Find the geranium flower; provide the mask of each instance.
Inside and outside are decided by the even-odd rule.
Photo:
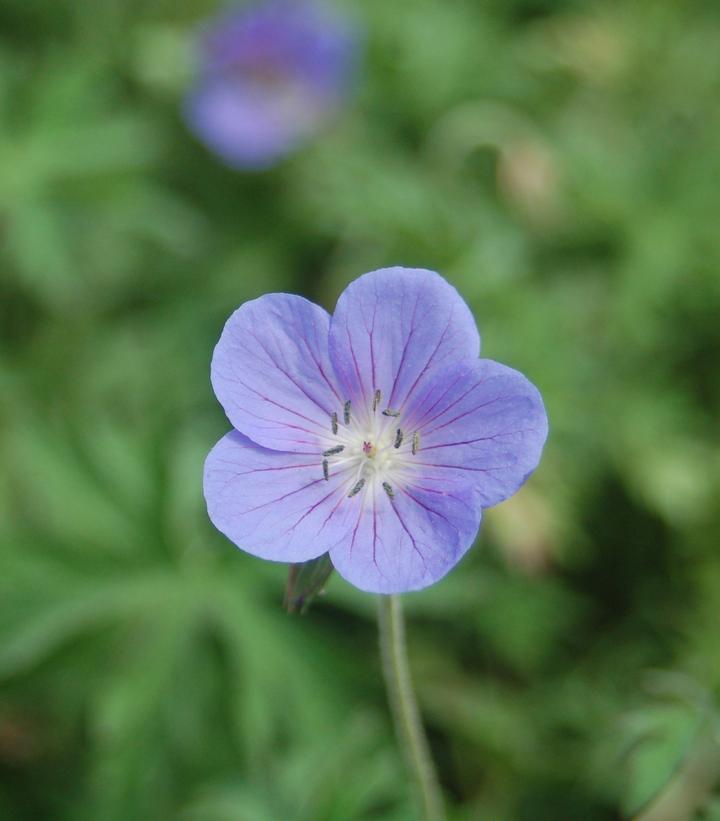
[[[200,78],[186,100],[185,115],[189,127],[202,142],[233,168],[260,169],[272,165],[325,125],[345,97],[356,59],[357,45],[355,33],[349,23],[320,5],[302,0],[277,0],[254,8],[235,10],[220,16],[207,30],[201,45]]]
[[[265,559],[296,564],[328,553],[336,570],[356,587],[370,592],[395,593],[422,588],[440,579],[458,562],[476,538],[483,510],[513,495],[537,465],[547,433],[547,418],[539,392],[521,373],[491,360],[479,359],[480,338],[472,314],[455,289],[433,271],[393,267],[371,272],[352,282],[339,298],[334,315],[297,295],[269,294],[244,304],[229,318],[214,353],[211,367],[213,388],[235,430],[223,437],[206,458],[204,488],[210,518],[216,527],[243,550]]]

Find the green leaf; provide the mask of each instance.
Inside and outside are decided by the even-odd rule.
[[[696,710],[682,704],[670,704],[645,710],[637,716],[639,736],[629,755],[629,766],[623,806],[627,813],[633,815],[645,806],[663,790],[683,763],[691,750],[701,725]]]

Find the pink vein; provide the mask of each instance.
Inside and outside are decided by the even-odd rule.
[[[430,413],[461,380],[464,374],[461,373],[455,380],[430,407],[422,411],[418,408],[417,414],[422,417],[426,414]],[[422,419],[421,425],[429,424],[448,410],[444,409],[429,420]],[[431,394],[433,390],[430,390],[424,398],[427,398],[427,395]]]
[[[401,373],[403,369],[407,353],[410,343],[417,328],[415,324],[416,313],[419,301],[419,293],[416,297],[410,321],[410,330],[404,346],[395,376],[390,396],[388,402],[390,407],[392,406],[398,381]]]
[[[256,468],[246,471],[234,473],[233,478],[258,472],[279,471],[283,471],[315,466],[317,464],[317,460],[312,462],[286,466],[262,468]],[[234,463],[224,459],[218,459],[217,464],[226,464],[232,466]]]
[[[369,329],[370,349],[371,363],[372,385],[373,390],[377,389],[376,368],[374,349],[374,335],[377,310],[377,304],[378,296],[376,290],[375,294],[376,300],[373,306],[373,314],[371,328]]]
[[[315,405],[326,414],[328,415],[332,412],[321,405],[319,401],[305,390],[305,388],[295,380],[291,374],[284,370],[256,335],[251,330],[249,333],[274,366],[299,390]],[[250,350],[241,343],[240,347]]]
[[[436,510],[428,506],[418,499],[406,489],[402,489],[402,492],[415,502],[418,505],[429,513],[437,516],[445,521],[451,528],[457,532],[458,528],[443,514]]]
[[[317,532],[318,536],[330,520],[342,503],[345,497],[345,496],[341,494],[337,503],[330,512],[326,518],[323,522],[320,528]]]
[[[346,321],[345,328],[349,347],[353,361],[359,385],[362,392],[363,400],[367,401],[364,384],[361,375],[359,367],[354,349],[350,332],[347,322]]]
[[[446,427],[462,418],[478,411],[483,408],[488,407],[496,402],[516,398],[511,396],[500,396],[487,401],[469,410],[465,411],[452,419],[447,421],[428,431],[423,430],[425,435],[429,435]],[[471,390],[450,405],[440,414],[434,418],[441,416],[455,406],[476,387],[482,383],[477,383]]]
[[[251,513],[273,504],[280,502],[290,497],[324,481],[324,479],[320,478],[300,487],[281,496],[270,500],[262,504],[252,508],[249,508],[242,513],[246,514]]]
[[[334,488],[317,502],[310,507],[297,521],[284,532],[284,535],[295,529],[302,521],[310,515],[329,498],[337,492],[338,488]]]
[[[420,557],[425,567],[427,565],[425,557],[418,547],[415,539],[406,525],[395,505],[391,503],[390,507],[391,507],[402,527],[408,536],[415,551]],[[413,498],[407,491],[403,490],[405,494]]]
[[[314,352],[306,340],[302,339],[313,361],[317,367],[319,372],[330,389],[338,401],[342,404],[342,400],[336,388],[326,374],[321,362],[315,357]]]
[[[240,385],[258,396],[264,401],[275,406],[324,430],[324,426],[318,422],[298,412],[283,405],[275,400],[264,395],[261,391],[246,383],[236,375],[231,379],[219,372],[216,367],[215,372],[222,378]],[[232,399],[233,404],[245,412],[255,416],[252,412],[246,409],[236,400]],[[273,420],[258,416],[256,417],[262,421],[272,422]],[[296,428],[312,435],[313,432],[303,428],[297,427]],[[293,427],[291,424],[286,426]]]
[[[362,506],[359,511],[358,518],[356,524],[354,528],[349,550],[349,557],[352,558],[352,552],[356,538],[357,534],[364,511]]]
[[[433,449],[437,449],[462,445],[472,444],[477,442],[490,441],[506,436],[512,436],[530,432],[534,432],[538,429],[525,429],[521,430],[507,431],[495,434],[491,436],[483,437],[479,437],[474,439],[448,443],[439,444],[427,446],[423,446],[422,451],[428,451]]]
[[[469,467],[464,465],[443,464],[435,463],[424,463],[425,466],[430,467],[445,468],[457,470],[462,470],[485,473],[495,471],[506,470],[512,465],[497,466],[482,468]]]
[[[406,398],[411,395],[420,380],[425,374],[443,342],[452,320],[452,310],[446,326],[442,333],[440,338],[438,341],[436,346],[412,385],[406,392],[405,397]]]

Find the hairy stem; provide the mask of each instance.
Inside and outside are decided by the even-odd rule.
[[[397,735],[410,773],[415,783],[424,821],[443,821],[445,814],[437,779],[424,732],[411,680],[406,644],[404,619],[400,597],[396,595],[379,596],[379,635],[385,681]]]

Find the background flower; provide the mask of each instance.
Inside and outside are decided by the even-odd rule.
[[[199,77],[186,102],[185,111],[188,124],[197,137],[227,163],[237,168],[258,169],[271,165],[324,127],[346,98],[357,55],[357,33],[348,21],[326,6],[306,0],[271,0],[263,5],[226,12],[208,26],[201,43]]]

